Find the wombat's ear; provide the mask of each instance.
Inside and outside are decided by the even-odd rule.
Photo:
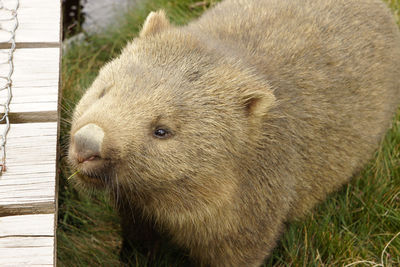
[[[160,10],[156,12],[151,12],[148,16],[145,21],[142,29],[140,33],[140,37],[150,36],[160,32],[164,30],[169,27],[170,27],[170,23],[169,22],[164,11]]]
[[[245,90],[242,94],[242,104],[246,113],[252,121],[256,121],[260,119],[265,115],[266,115],[270,108],[274,105],[275,101],[275,97],[272,92],[271,88],[262,86],[263,87],[254,87],[250,89]]]

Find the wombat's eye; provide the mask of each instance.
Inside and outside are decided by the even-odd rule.
[[[168,130],[160,128],[156,129],[154,132],[154,136],[161,139],[166,138],[170,136],[170,132]]]

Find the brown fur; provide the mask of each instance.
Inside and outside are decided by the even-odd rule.
[[[74,132],[90,122],[101,127],[105,133],[100,156],[95,166],[90,162],[79,164],[71,153],[72,165],[81,170],[82,183],[89,187],[108,188],[119,203],[127,237],[143,242],[154,234],[145,235],[138,227],[155,226],[155,231],[167,234],[176,244],[186,249],[200,265],[225,266],[259,266],[274,247],[286,221],[303,215],[318,202],[345,183],[369,160],[388,127],[399,102],[400,90],[400,34],[388,10],[380,0],[226,0],[207,12],[199,19],[183,27],[170,26],[163,13],[154,13],[147,19],[142,33],[125,48],[120,56],[102,68],[98,77],[77,106],[73,120],[71,146],[73,151]],[[169,128],[172,134],[168,138],[158,139],[152,134],[157,127]]]

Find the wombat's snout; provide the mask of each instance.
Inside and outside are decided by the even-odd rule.
[[[78,163],[82,163],[93,160],[101,158],[101,153],[102,145],[104,137],[104,132],[102,128],[95,124],[91,123],[82,127],[72,136],[71,149],[71,156],[76,159]]]

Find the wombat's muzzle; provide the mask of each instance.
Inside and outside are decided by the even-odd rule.
[[[104,133],[103,129],[95,124],[91,123],[86,125],[82,127],[71,137],[71,141],[70,156],[74,161],[75,159],[78,163],[82,163],[95,160],[101,158],[101,153],[102,145],[104,137]]]

